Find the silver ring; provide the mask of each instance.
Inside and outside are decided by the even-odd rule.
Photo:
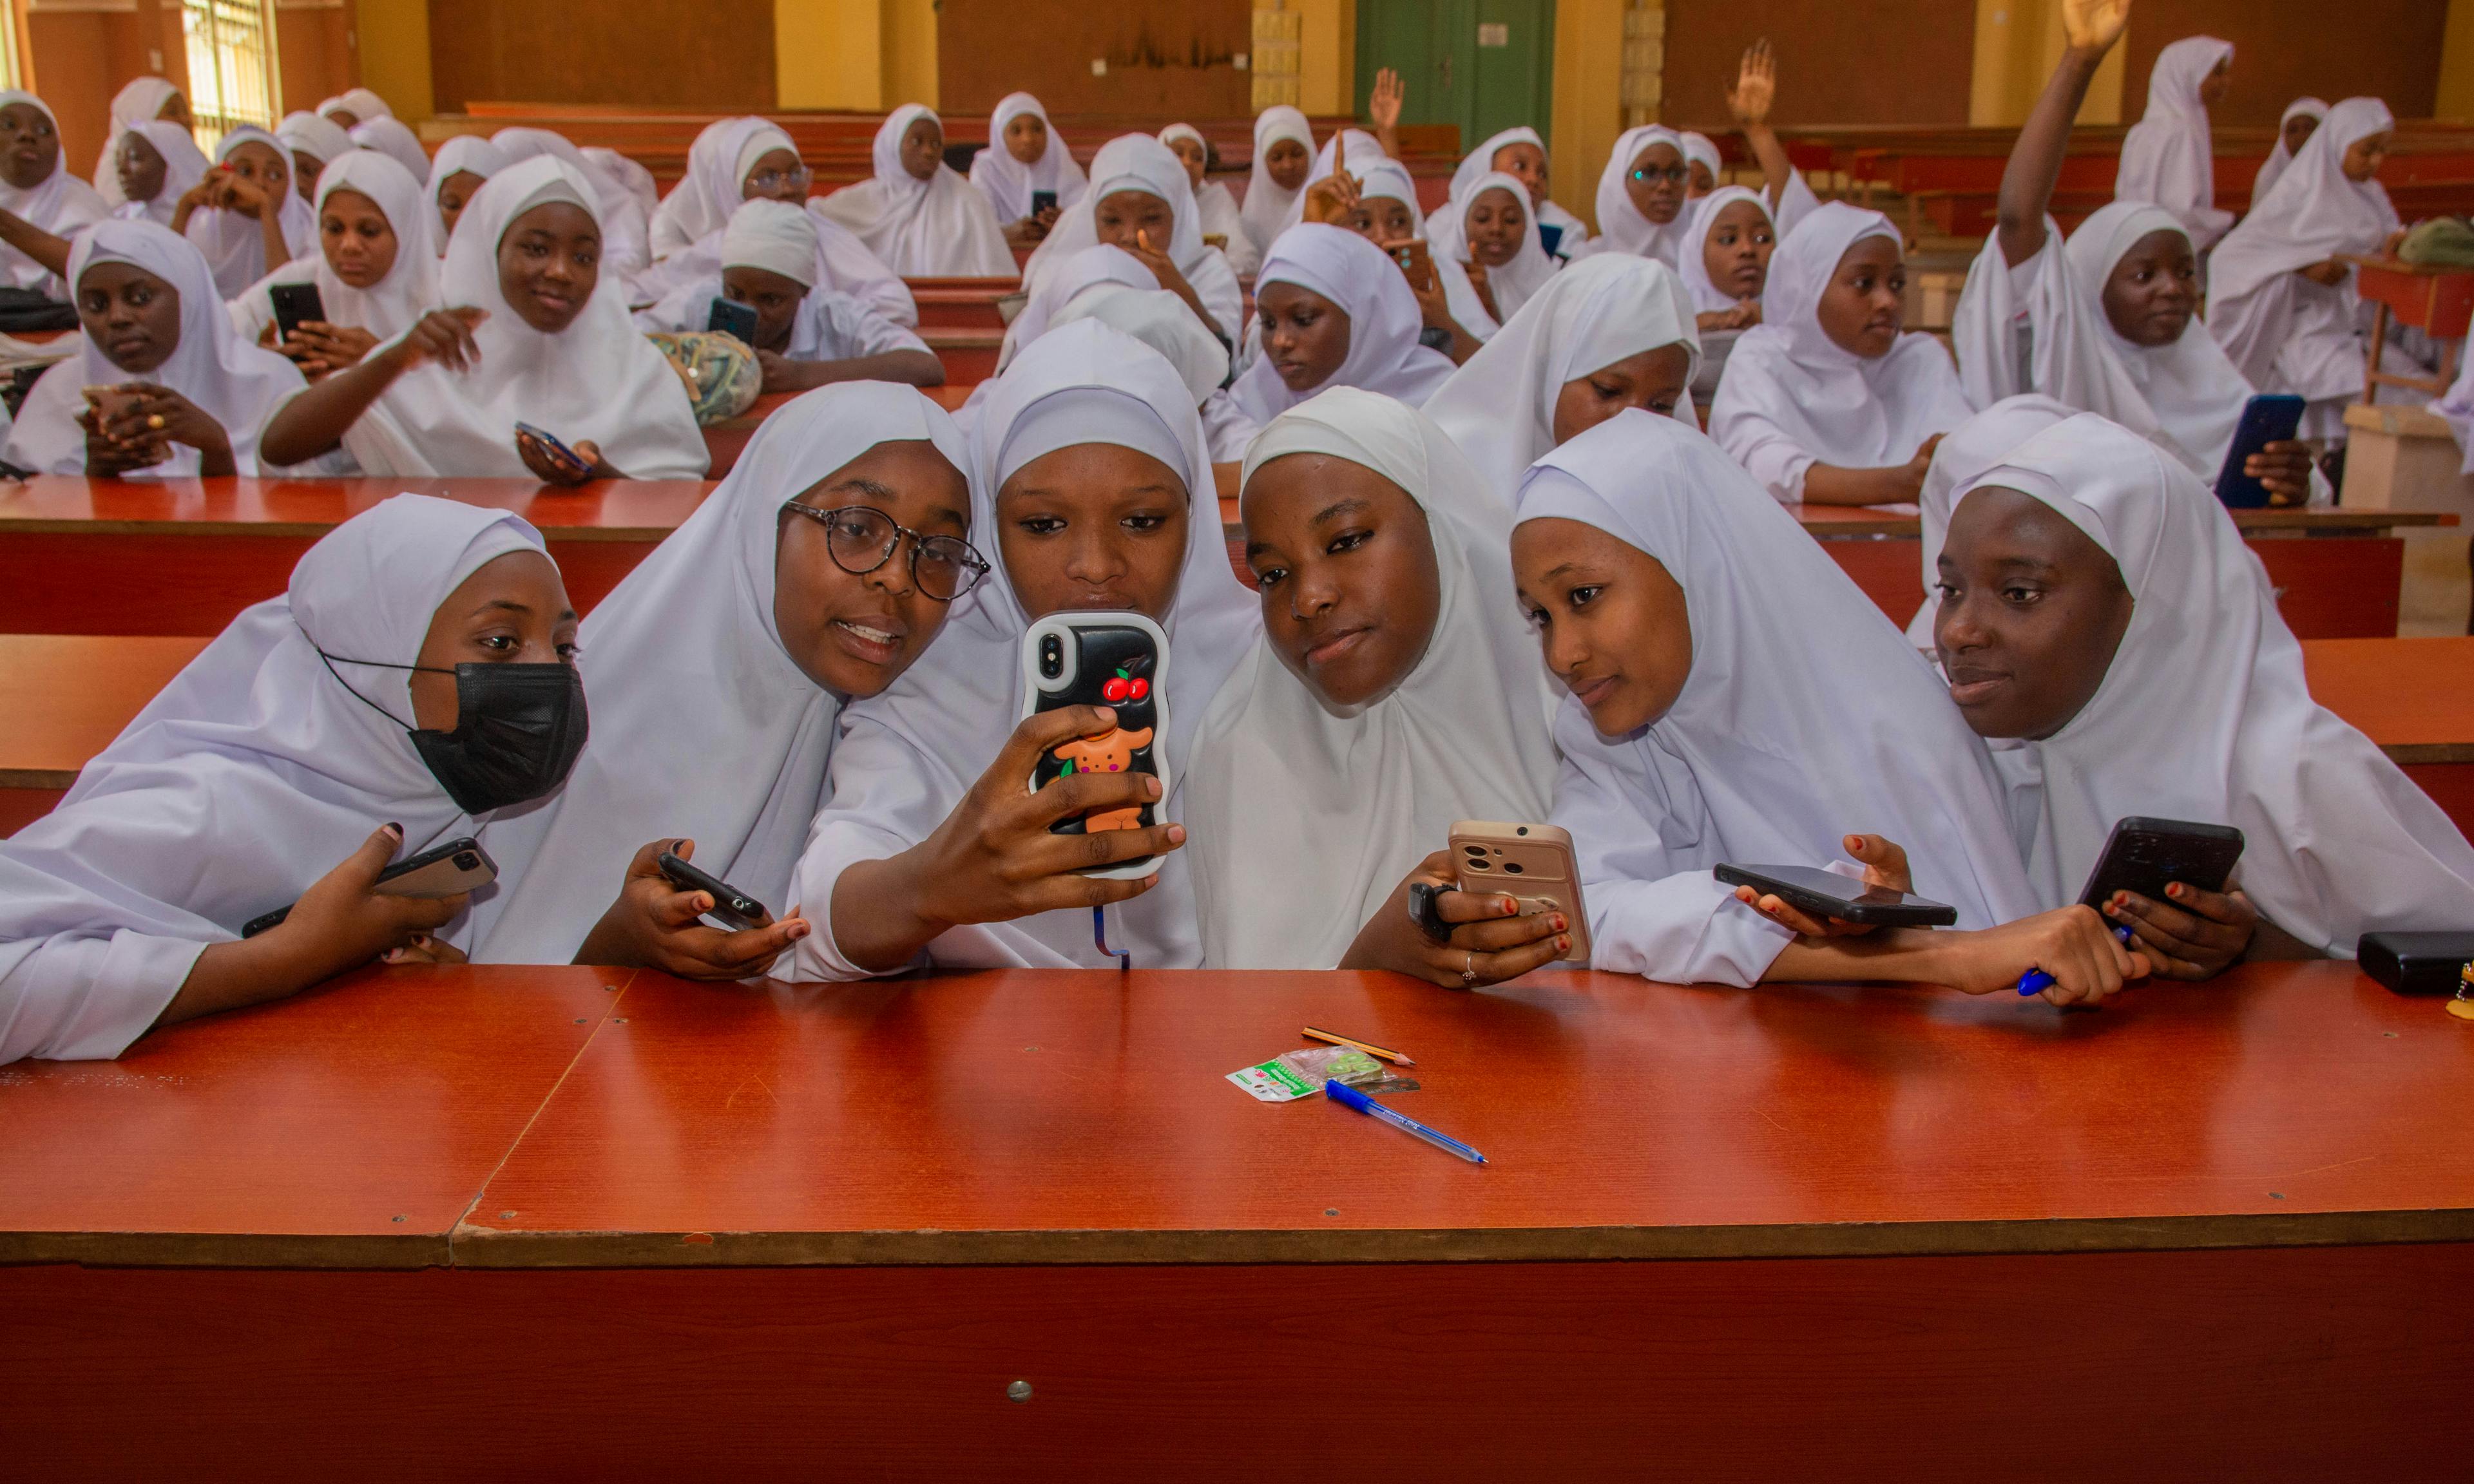
[[[1465,968],[1462,974],[1465,987],[1472,987],[1477,983],[1479,976],[1474,968],[1473,952],[1465,949]]]

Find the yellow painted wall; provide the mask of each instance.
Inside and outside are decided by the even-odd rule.
[[[1299,107],[1311,116],[1356,114],[1361,110],[1354,96],[1355,36],[1355,0],[1285,0],[1280,8],[1300,13]]]
[[[2442,48],[2436,109],[2437,117],[2462,122],[2474,120],[2474,0],[2450,0]]]
[[[1551,181],[1551,198],[1594,227],[1594,194],[1599,174],[1623,127],[1621,94],[1625,0],[1558,0],[1555,18]]]
[[[427,0],[353,0],[359,81],[384,98],[399,118],[415,122],[434,116]],[[315,106],[312,99],[301,107]]]
[[[910,103],[920,103],[935,108],[939,104],[937,39],[937,21],[934,0],[882,0],[883,77],[883,107],[889,108]]]
[[[1970,123],[1978,126],[2014,126],[2024,122],[2065,49],[2059,0],[1977,0],[1974,67],[1971,87]],[[2076,121],[2083,124],[2113,124],[2122,122],[2125,46],[2118,43],[2094,78]],[[2130,23],[2135,29],[2141,18],[2134,8]]]
[[[785,109],[882,110],[911,102],[937,104],[936,17],[933,0],[774,0],[778,108]]]

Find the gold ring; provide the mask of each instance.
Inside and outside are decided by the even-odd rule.
[[[164,417],[159,414],[150,414],[147,419],[146,424],[150,430],[160,430],[165,427],[166,423]]]

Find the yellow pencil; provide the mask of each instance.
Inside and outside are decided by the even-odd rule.
[[[1339,1035],[1309,1025],[1300,1033],[1306,1038],[1360,1050],[1371,1056],[1402,1065],[1414,1065],[1412,1059],[1405,1054],[1370,1043]]]

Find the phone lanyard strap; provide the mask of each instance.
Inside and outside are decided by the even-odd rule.
[[[1095,944],[1101,955],[1116,958],[1121,972],[1128,972],[1130,968],[1130,952],[1111,949],[1107,944],[1105,936],[1105,910],[1104,905],[1095,905],[1093,909],[1093,927]]]

